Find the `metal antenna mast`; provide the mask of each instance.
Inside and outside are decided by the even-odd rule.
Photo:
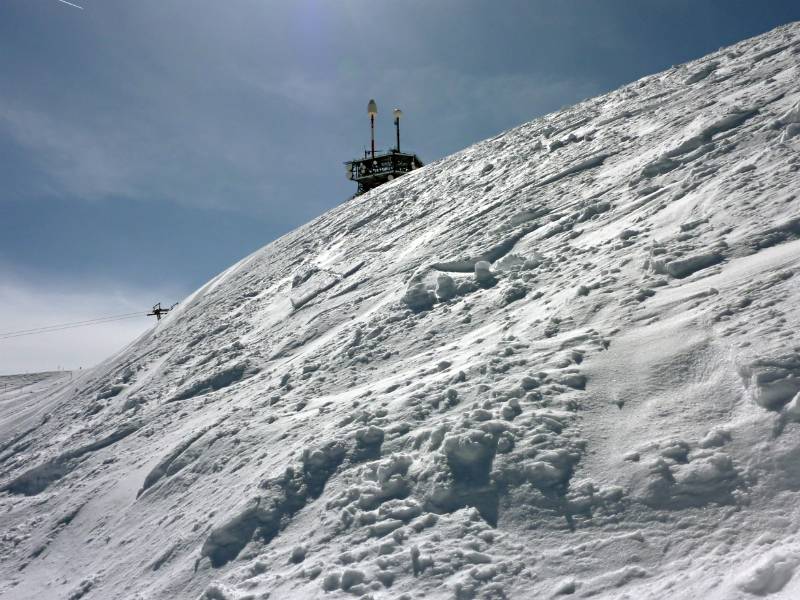
[[[377,106],[375,100],[371,99],[368,104],[368,113],[370,118],[371,136],[371,153],[373,160],[375,157],[375,145],[374,124],[374,120],[377,113]]]
[[[395,108],[393,112],[395,119],[394,123],[396,128],[396,149],[399,154],[400,151],[400,119],[402,115],[402,112],[399,108]]]

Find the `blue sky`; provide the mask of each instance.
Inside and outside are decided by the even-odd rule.
[[[391,108],[403,108],[403,145],[429,162],[525,121],[799,18],[800,4],[795,1],[679,0],[419,1],[121,0],[75,0],[84,11],[53,0],[1,0],[0,5],[0,309],[0,332],[111,314],[179,299],[238,259],[347,198],[354,188],[344,177],[343,161],[359,154],[369,138],[365,106],[371,96],[378,101],[378,148],[392,144]],[[91,365],[148,326],[145,319],[112,326],[0,342],[0,373]]]

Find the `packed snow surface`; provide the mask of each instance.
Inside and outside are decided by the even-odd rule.
[[[792,24],[503,133],[344,204],[236,264],[204,286],[129,347],[88,373],[0,378],[0,597],[11,599],[113,599],[496,598],[800,598],[800,143],[800,25]]]

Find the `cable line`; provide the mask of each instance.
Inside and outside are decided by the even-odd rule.
[[[143,314],[138,311],[133,313],[127,313],[103,317],[99,317],[82,321],[70,322],[45,326],[36,327],[34,328],[14,331],[0,332],[0,336],[15,334],[44,329],[75,325],[94,322],[100,320],[112,319]]]
[[[147,316],[141,312],[129,313],[79,321],[52,325],[15,331],[11,331],[0,333],[0,340],[65,330],[75,328],[108,323],[144,316]]]
[[[83,323],[44,328],[21,332],[17,332],[4,334],[0,334],[0,340],[37,334],[54,332],[69,329],[94,325],[109,323],[117,321],[135,318],[143,315],[140,313],[137,314],[109,319],[101,319]]]

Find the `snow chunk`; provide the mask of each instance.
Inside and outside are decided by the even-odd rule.
[[[780,139],[781,142],[785,142],[799,135],[800,135],[800,124],[796,123],[792,123],[787,126]]]
[[[779,410],[791,400],[800,390],[800,354],[790,354],[775,358],[765,359],[758,359],[741,369],[741,375],[745,377],[751,388],[753,398],[758,405],[768,410]]]
[[[443,273],[438,276],[437,279],[436,294],[440,301],[447,301],[455,297],[457,293],[457,287],[453,278],[448,275]]]
[[[786,112],[778,119],[782,125],[800,124],[800,101],[798,101]]]
[[[717,264],[723,260],[722,255],[716,251],[700,253],[672,260],[653,259],[651,263],[654,272],[661,274],[667,274],[676,278],[684,278],[696,272]]]
[[[737,588],[754,595],[763,596],[779,592],[793,577],[797,566],[800,561],[796,554],[783,550],[777,550],[768,554],[756,565],[744,573],[737,581]]]
[[[340,585],[342,590],[346,591],[355,586],[363,582],[365,578],[364,572],[358,569],[345,569],[341,576]]]
[[[446,437],[444,443],[444,450],[448,464],[456,479],[482,480],[487,478],[494,452],[494,440],[491,435],[477,430],[471,430],[464,433]]]
[[[490,287],[497,281],[491,271],[491,264],[487,261],[477,261],[474,267],[475,278],[478,284],[484,287]]]
[[[436,299],[435,295],[429,291],[424,283],[416,283],[408,288],[401,301],[408,306],[413,312],[420,312],[431,309]]]

